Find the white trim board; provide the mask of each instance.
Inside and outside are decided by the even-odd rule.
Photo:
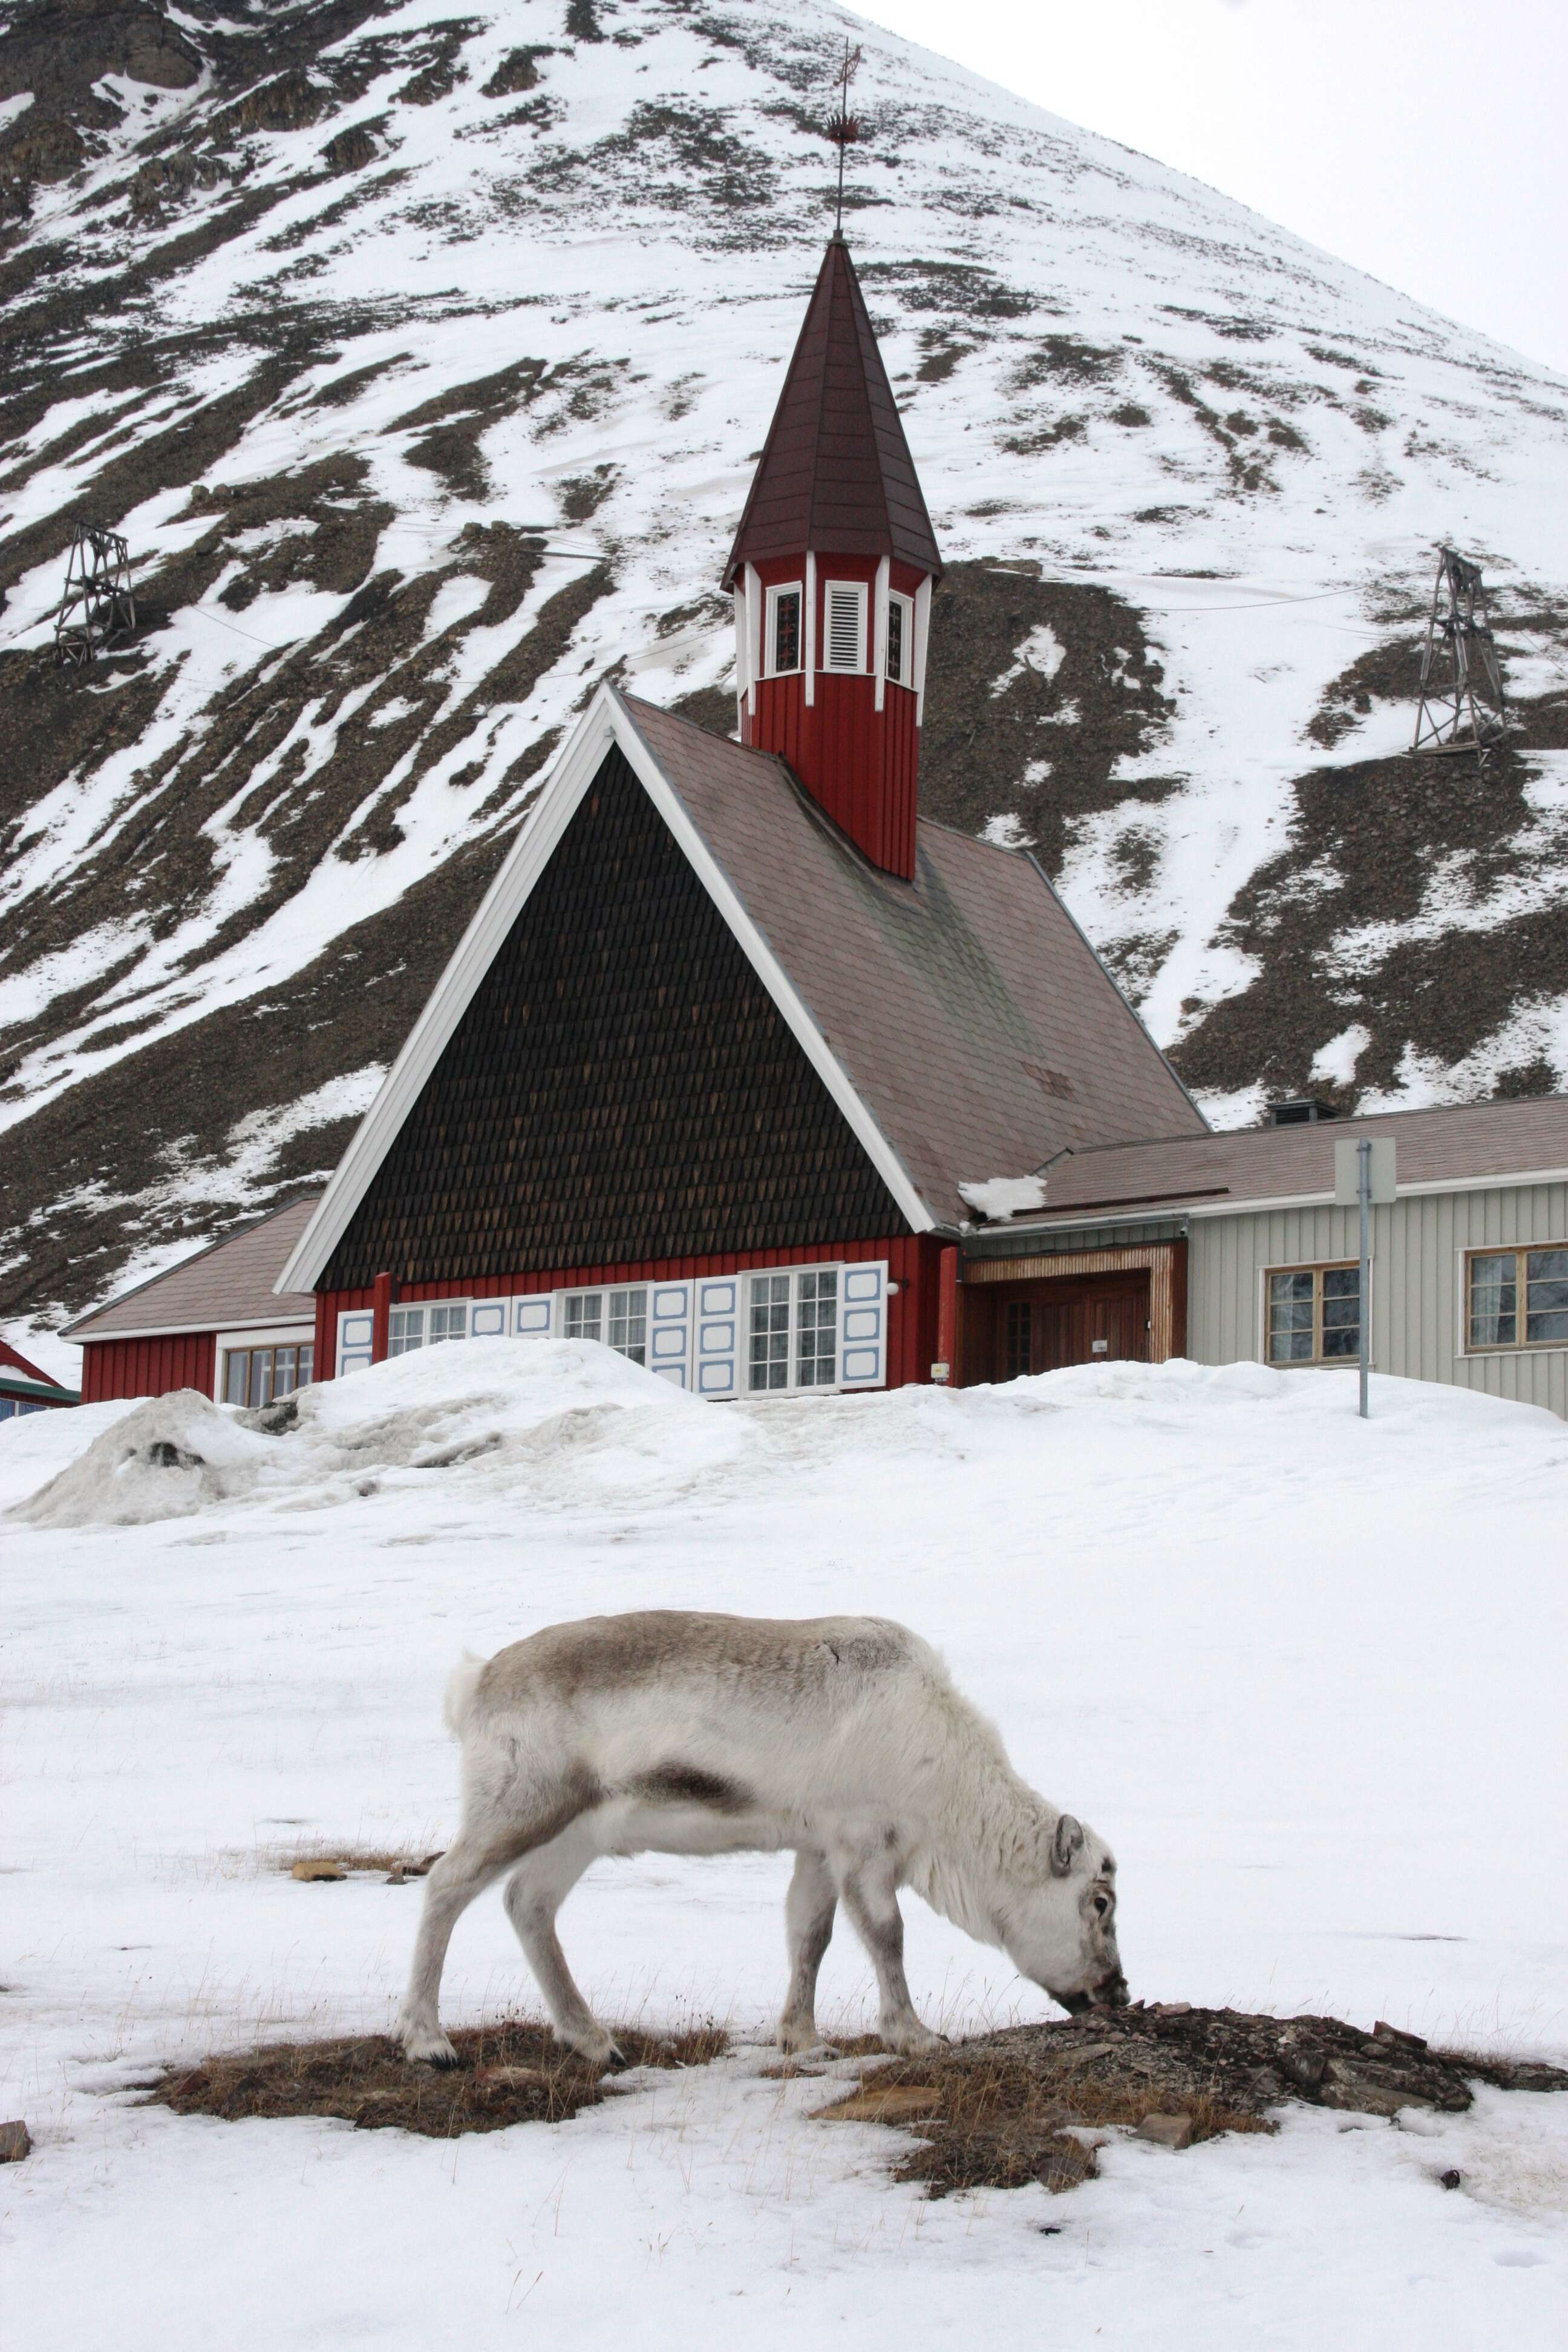
[[[310,1289],[319,1279],[409,1113],[610,751],[618,749],[647,793],[911,1228],[927,1232],[936,1221],[719,862],[698,830],[615,688],[601,685],[584,713],[352,1141],[274,1287],[278,1295]]]
[[[1042,1234],[1142,1223],[1255,1215],[1337,1206],[1332,1191],[1200,1202],[1172,1195],[1110,1212],[1100,1210],[1079,1215],[1065,1206],[1048,1223],[1017,1223],[1005,1229],[993,1224],[963,1228],[967,1237],[994,1236],[1003,1229],[1023,1234]],[[1389,1208],[1408,1198],[1516,1189],[1568,1181],[1568,1167],[1466,1177],[1448,1177],[1398,1183],[1394,1202],[1377,1205]]]

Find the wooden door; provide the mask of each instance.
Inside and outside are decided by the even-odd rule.
[[[1000,1381],[1087,1362],[1150,1360],[1148,1275],[1141,1274],[1045,1280],[1011,1286],[995,1299],[992,1378]]]
[[[1042,1305],[1035,1319],[1039,1327],[1035,1347],[1036,1370],[1091,1362],[1149,1360],[1148,1289],[1146,1277],[1136,1286],[1100,1284],[1088,1285],[1058,1301]]]

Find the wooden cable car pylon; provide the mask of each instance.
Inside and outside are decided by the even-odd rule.
[[[73,530],[63,595],[57,612],[54,643],[57,663],[65,667],[89,667],[98,652],[127,637],[135,630],[136,619],[128,543],[123,536],[89,523],[78,523]]]
[[[1509,722],[1500,662],[1490,628],[1480,567],[1447,545],[1438,549],[1438,563],[1421,665],[1421,697],[1411,753],[1474,753],[1480,768],[1509,733]]]

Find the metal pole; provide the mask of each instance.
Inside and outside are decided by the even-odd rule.
[[[1369,1416],[1370,1330],[1370,1226],[1372,1141],[1363,1137],[1357,1146],[1360,1240],[1359,1305],[1359,1410],[1362,1419]]]

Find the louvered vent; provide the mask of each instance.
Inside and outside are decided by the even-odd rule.
[[[863,669],[867,592],[864,584],[852,583],[828,583],[826,592],[826,669],[833,671],[858,672]]]

